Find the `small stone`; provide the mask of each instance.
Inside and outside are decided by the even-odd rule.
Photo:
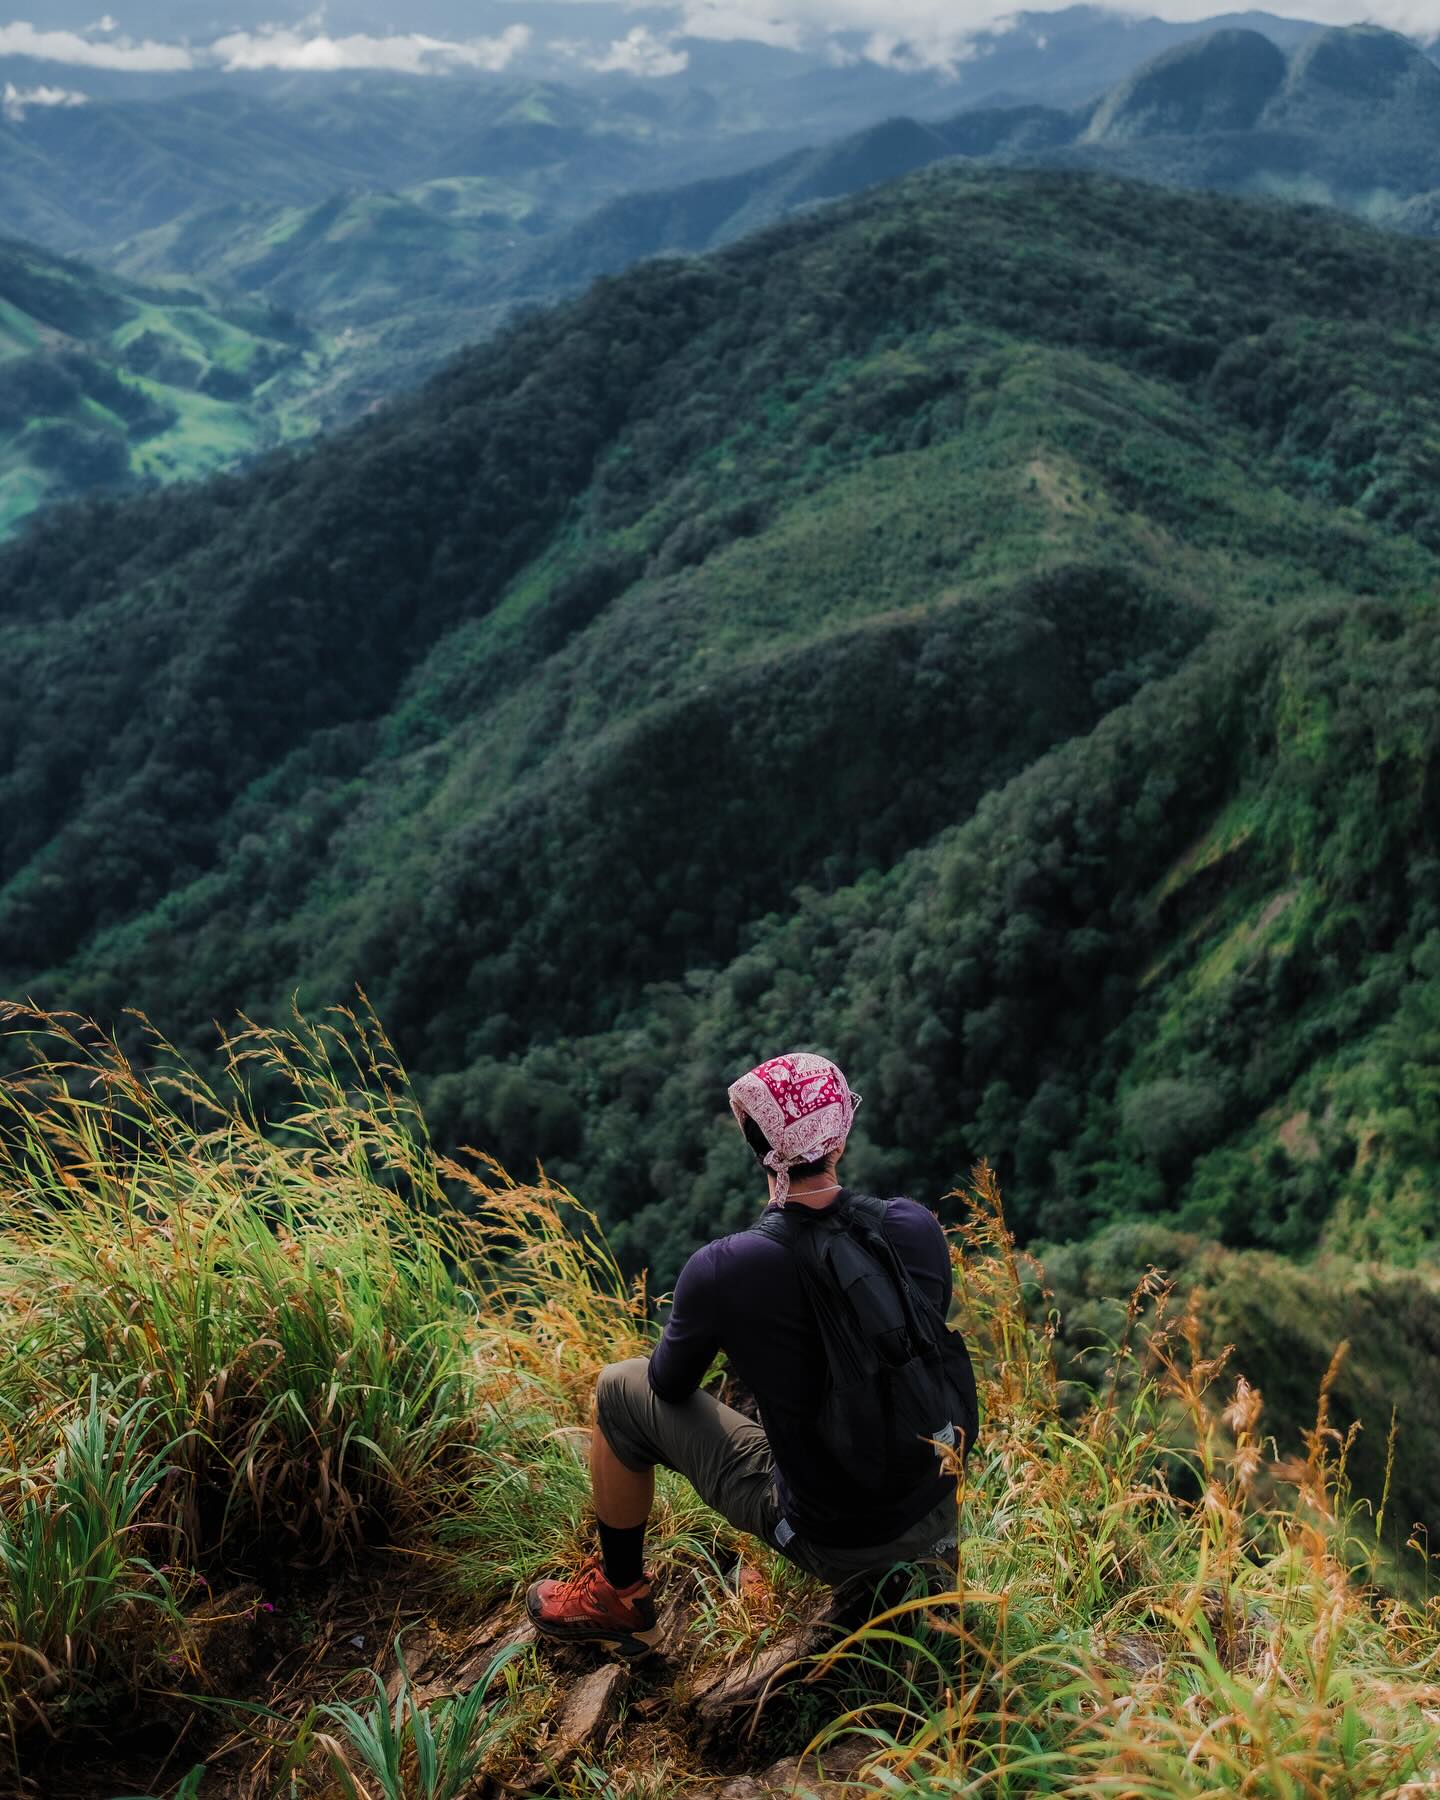
[[[657,1619],[658,1635],[654,1646],[656,1654],[667,1659],[678,1658],[696,1616],[696,1610],[687,1593],[678,1593],[660,1608]]]
[[[629,1674],[626,1665],[609,1663],[594,1670],[571,1688],[561,1706],[554,1725],[553,1744],[556,1755],[571,1754],[593,1742],[612,1719]]]
[[[532,1621],[527,1617],[488,1646],[485,1656],[487,1662],[502,1652],[514,1646],[534,1644],[539,1636]]]
[[[752,1726],[772,1690],[804,1675],[806,1660],[818,1641],[813,1630],[808,1627],[785,1636],[750,1662],[724,1672],[701,1688],[693,1697],[694,1710],[701,1739],[706,1741],[734,1729],[742,1713],[749,1711]]]
[[[542,1784],[558,1782],[581,1751],[597,1742],[611,1722],[631,1673],[629,1665],[606,1662],[573,1683],[561,1705],[542,1753],[543,1760],[522,1771],[514,1785],[519,1792],[551,1791]]]

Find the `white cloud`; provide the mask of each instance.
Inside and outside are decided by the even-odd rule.
[[[557,40],[550,47],[596,70],[649,78],[680,74],[689,64],[681,40],[746,41],[793,50],[807,49],[836,63],[867,60],[897,68],[960,74],[961,66],[987,47],[980,34],[1024,29],[1042,50],[1047,42],[1035,17],[1057,9],[1069,0],[1037,0],[1025,21],[1016,11],[1016,0],[626,0],[629,5],[663,6],[675,21],[668,31],[640,25],[601,49],[593,41]],[[182,71],[195,69],[323,71],[378,70],[427,75],[450,69],[503,70],[530,44],[531,32],[518,23],[494,37],[454,38],[429,36],[419,31],[331,35],[322,9],[301,22],[230,31],[206,47],[182,42],[134,41],[120,32],[116,19],[107,12],[83,31],[44,29],[23,20],[0,25],[0,58],[22,56],[67,65],[129,71]],[[1328,23],[1348,23],[1367,19],[1427,40],[1440,35],[1440,0],[1266,0],[1271,12]],[[1233,0],[1110,0],[1121,16],[1191,21],[1215,16]],[[425,0],[410,0],[410,18],[423,17]]]
[[[188,46],[148,41],[134,42],[124,36],[97,43],[79,32],[40,30],[25,20],[0,25],[0,58],[21,56],[71,65],[139,72],[173,72],[191,69],[195,61]]]
[[[873,32],[866,41],[863,52],[865,59],[885,67],[912,73],[931,71],[954,76],[960,64],[973,59],[980,52],[975,36],[957,36],[944,24],[916,20],[907,33],[885,30]]]
[[[788,49],[812,48],[840,63],[867,60],[903,69],[941,69],[951,72],[973,54],[972,38],[1014,6],[987,5],[987,0],[909,0],[684,0],[683,35],[727,41],[748,40]],[[841,47],[834,41],[842,34],[852,40],[851,47]]]
[[[799,49],[806,35],[806,28],[799,22],[771,16],[773,8],[769,0],[747,6],[746,0],[689,0],[684,12],[681,35],[712,41],[752,41],[778,48]]]
[[[88,96],[81,92],[46,86],[18,89],[13,82],[6,82],[0,100],[0,109],[6,119],[16,123],[22,122],[27,109],[33,107],[72,107],[87,104]]]
[[[679,74],[689,66],[688,52],[674,47],[672,43],[642,26],[633,28],[621,39],[614,40],[601,55],[587,58],[588,67],[600,72],[616,72],[644,78],[659,78]]]
[[[681,35],[724,41],[754,41],[786,49],[810,48],[838,64],[866,60],[901,69],[934,69],[953,73],[959,64],[974,55],[973,37],[1013,10],[1013,0],[996,5],[981,0],[851,0],[679,0],[684,8]]]
[[[984,32],[1004,33],[1023,26],[1042,50],[1047,45],[1040,29],[1018,17],[1014,0],[675,0],[683,15],[679,35],[720,40],[748,40],[784,47],[813,49],[835,61],[868,60],[900,68],[933,70],[954,75],[985,46],[975,42]],[[1276,14],[1327,23],[1375,22],[1427,40],[1440,32],[1440,0],[1266,0],[1266,9]],[[1113,10],[1122,15],[1190,21],[1213,17],[1232,8],[1232,0],[1108,0]],[[1034,0],[1025,9],[1032,16],[1058,10],[1070,0]]]
[[[528,26],[512,25],[497,37],[450,41],[416,33],[382,36],[359,34],[336,37],[271,24],[253,32],[233,32],[213,42],[207,54],[229,72],[279,69],[297,71],[387,70],[415,74],[433,73],[447,67],[466,67],[495,72],[504,69],[531,40]]]

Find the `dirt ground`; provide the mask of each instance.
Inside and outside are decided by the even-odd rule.
[[[507,1644],[535,1641],[523,1609],[509,1602],[487,1608],[457,1606],[443,1581],[396,1554],[377,1553],[344,1572],[237,1583],[190,1610],[183,1642],[165,1658],[175,1668],[175,1688],[148,1693],[141,1705],[77,1719],[58,1739],[33,1730],[19,1745],[19,1770],[0,1773],[0,1792],[9,1800],[169,1800],[195,1766],[205,1765],[196,1800],[265,1800],[341,1793],[317,1754],[293,1783],[285,1764],[301,1722],[317,1703],[373,1698],[372,1671],[382,1676],[392,1700],[401,1684],[397,1639],[414,1696],[422,1704],[471,1688]],[[543,1680],[520,1746],[472,1787],[467,1800],[564,1793],[577,1758],[656,1773],[668,1795],[724,1800],[793,1792],[799,1778],[812,1793],[855,1793],[843,1776],[857,1758],[842,1745],[825,1752],[822,1769],[797,1761],[815,1727],[817,1694],[798,1705],[781,1691],[806,1673],[803,1659],[834,1631],[823,1621],[765,1636],[747,1652],[696,1657],[690,1579],[681,1575],[661,1596],[662,1640],[656,1654],[635,1665],[614,1661],[597,1652],[538,1644]]]

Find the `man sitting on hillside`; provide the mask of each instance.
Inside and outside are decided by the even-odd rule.
[[[797,1054],[767,1061],[733,1084],[728,1095],[737,1122],[768,1176],[771,1197],[762,1224],[710,1243],[691,1255],[678,1280],[664,1334],[651,1356],[609,1365],[598,1379],[591,1442],[591,1472],[600,1557],[566,1579],[539,1580],[528,1592],[528,1610],[539,1632],[557,1639],[603,1643],[631,1656],[645,1654],[657,1637],[651,1580],[643,1566],[643,1540],[653,1501],[655,1464],[677,1471],[725,1518],[831,1585],[902,1563],[954,1555],[957,1478],[920,1439],[919,1481],[912,1452],[906,1485],[888,1490],[856,1478],[869,1447],[851,1445],[844,1461],[818,1427],[834,1377],[811,1295],[816,1291],[792,1236],[851,1218],[854,1199],[836,1175],[858,1099],[834,1064],[816,1055]],[[935,1215],[906,1198],[869,1204],[912,1289],[943,1319],[950,1303],[952,1273],[946,1241]],[[755,1396],[762,1424],[755,1423],[700,1388],[718,1352]],[[869,1467],[884,1467],[885,1444],[876,1442]],[[961,1431],[973,1434],[973,1412]]]

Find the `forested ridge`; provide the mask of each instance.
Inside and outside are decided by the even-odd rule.
[[[753,1178],[723,1118],[723,1086],[750,1059],[800,1041],[836,1053],[866,1097],[850,1164],[858,1180],[938,1197],[982,1154],[1006,1176],[1012,1219],[1026,1237],[1077,1240],[1116,1220],[1152,1218],[1243,1248],[1423,1262],[1437,1221],[1440,857],[1434,787],[1440,670],[1434,458],[1440,269],[1433,250],[1324,213],[1156,190],[1072,173],[939,170],[796,221],[707,260],[643,266],[461,358],[421,392],[331,440],[204,486],[53,514],[3,557],[0,597],[0,991],[97,1013],[133,1042],[135,1006],[202,1061],[233,1008],[268,1019],[368,990],[421,1084],[435,1132],[583,1186],[628,1260],[669,1278],[694,1238],[744,1217]]]

